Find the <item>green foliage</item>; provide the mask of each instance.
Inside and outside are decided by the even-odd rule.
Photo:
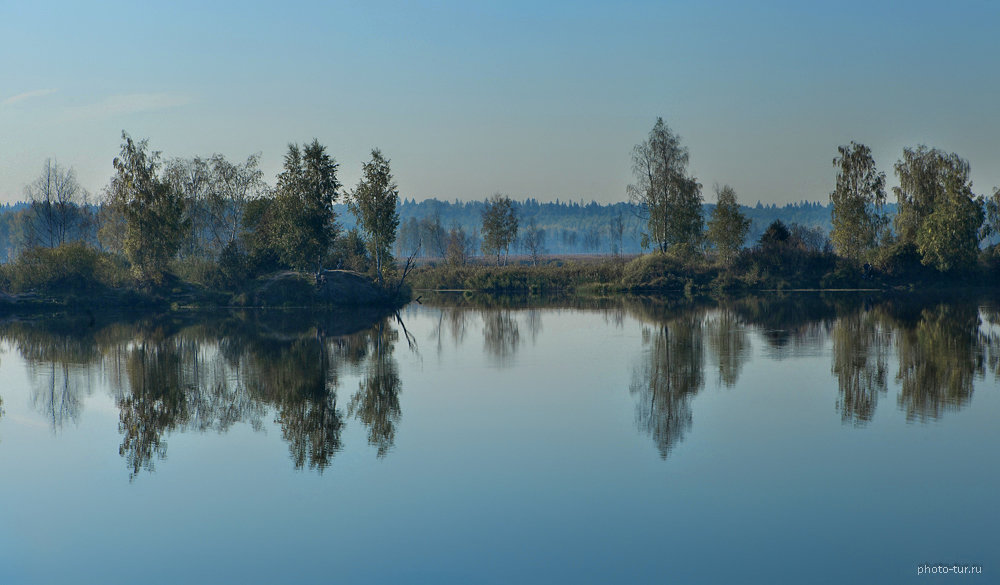
[[[895,168],[901,184],[894,189],[898,200],[896,227],[900,241],[915,244],[923,263],[942,271],[972,267],[975,263],[980,237],[992,229],[989,224],[984,233],[980,231],[984,219],[989,218],[992,211],[988,204],[984,213],[984,201],[972,193],[969,163],[953,153],[949,154],[922,146],[915,149],[905,148],[903,160],[897,161]]]
[[[284,264],[301,270],[318,269],[337,235],[333,206],[339,194],[340,184],[336,175],[338,165],[326,152],[325,148],[315,139],[300,151],[298,145],[290,144],[285,157],[283,172],[279,175],[275,199],[267,208],[267,215],[258,221],[265,230],[271,246]]]
[[[629,290],[655,289],[662,290],[683,290],[687,280],[683,275],[685,271],[684,261],[677,255],[672,255],[661,252],[654,252],[639,257],[625,264],[622,275],[622,285]]]
[[[372,261],[369,255],[367,246],[357,229],[353,229],[344,234],[337,237],[334,243],[333,250],[326,264],[339,269],[352,270],[361,273],[367,273],[372,266]]]
[[[217,261],[210,257],[193,255],[175,259],[171,264],[171,270],[181,281],[219,290],[236,291],[244,287],[250,279],[251,266],[249,257],[241,248],[237,242],[233,240],[223,248]]]
[[[273,245],[278,238],[275,233],[278,227],[277,212],[271,208],[275,206],[275,198],[262,198],[249,203],[244,213],[241,240],[245,242],[247,258],[247,268],[248,278],[272,272],[281,268],[287,268],[288,264],[283,264],[277,249]]]
[[[984,222],[979,234],[981,239],[986,239],[1000,233],[1000,187],[994,187],[992,195],[984,201],[983,206],[984,214]]]
[[[710,289],[713,296],[723,296],[742,289],[744,285],[743,281],[737,279],[734,273],[730,271],[724,271],[717,274],[710,284]]]
[[[834,265],[833,269],[822,276],[819,282],[821,288],[828,289],[843,289],[856,288],[862,286],[861,278],[861,274],[853,262],[839,262]]]
[[[15,261],[2,266],[2,280],[7,291],[17,293],[30,291],[50,293],[82,293],[117,287],[131,283],[126,268],[111,254],[103,253],[81,243],[70,243],[51,248],[38,247],[27,250]]]
[[[906,242],[915,242],[923,222],[934,210],[940,200],[944,198],[946,180],[968,183],[970,169],[969,164],[954,153],[947,154],[939,150],[920,145],[916,148],[904,148],[903,158],[896,163],[894,168],[899,180],[899,186],[892,188],[897,198],[898,208],[895,220],[896,233],[900,240]]]
[[[244,224],[244,216],[249,204],[268,195],[269,189],[263,179],[263,173],[259,167],[260,154],[251,155],[242,163],[229,162],[222,154],[215,154],[207,159],[196,157],[189,159],[175,158],[168,162],[164,171],[164,178],[184,197],[186,217],[191,224],[191,229],[181,247],[181,255],[210,256],[217,259],[226,245],[239,240]]]
[[[218,263],[210,258],[202,256],[191,255],[177,258],[170,262],[170,272],[182,281],[199,285],[213,287],[217,286],[219,282],[219,272]]]
[[[446,262],[451,266],[463,266],[467,264],[469,257],[472,253],[472,242],[463,229],[459,227],[453,227],[448,234],[446,253]]]
[[[758,246],[741,254],[734,266],[742,281],[748,286],[758,288],[780,288],[784,287],[805,288],[815,288],[822,285],[823,276],[835,270],[838,262],[837,257],[826,250],[826,246],[819,246],[817,242],[809,242],[812,231],[793,224],[790,229],[777,219],[768,228],[761,237]],[[857,272],[860,278],[860,269],[850,268]]]
[[[681,146],[679,137],[671,131],[662,118],[658,118],[647,139],[634,147],[632,158],[636,183],[627,186],[630,201],[642,208],[648,215],[648,232],[643,238],[663,252],[674,243],[699,243],[703,230],[701,186],[694,178],[687,176],[688,153],[686,148]]]
[[[787,244],[791,235],[787,227],[779,220],[775,220],[767,229],[761,237],[758,243],[762,249],[769,250],[779,248]]]
[[[712,212],[712,216],[708,223],[707,240],[717,249],[721,261],[725,264],[730,264],[738,251],[743,245],[750,227],[750,220],[740,212],[735,191],[732,187],[726,185],[722,187],[715,186],[718,202]]]
[[[399,199],[398,190],[391,175],[389,162],[378,149],[372,149],[371,160],[363,164],[362,177],[358,185],[351,194],[349,204],[351,210],[358,219],[358,223],[366,237],[369,254],[373,261],[378,282],[382,285],[386,272],[391,268],[392,258],[391,251],[399,221],[397,207]]]
[[[283,272],[263,280],[259,287],[254,291],[253,304],[257,306],[270,307],[308,307],[317,304],[318,300],[316,287],[312,278],[302,273],[288,272]]]
[[[664,253],[666,256],[680,261],[685,268],[692,268],[704,265],[705,256],[702,249],[694,244],[687,242],[671,245]]]
[[[492,266],[474,265],[459,266],[446,264],[420,267],[412,272],[410,277],[413,288],[430,289],[464,289],[491,292],[520,292],[535,293],[574,290],[582,288],[604,288],[617,285],[621,278],[622,266],[619,262],[604,261],[600,262],[557,262],[533,266],[523,265]]]
[[[922,263],[920,255],[914,243],[897,241],[883,247],[879,249],[874,259],[873,266],[890,279],[900,279],[913,278],[927,270]]]
[[[850,146],[838,146],[839,156],[832,161],[837,170],[836,187],[829,197],[833,205],[832,214],[833,229],[830,235],[833,245],[838,254],[856,261],[864,260],[885,238],[887,220],[882,210],[885,202],[885,173],[878,172],[869,147],[851,141]]]
[[[226,244],[221,253],[218,262],[219,282],[222,287],[231,290],[235,290],[245,283],[251,277],[251,268],[249,258],[237,241],[233,240]]]
[[[482,250],[485,255],[496,255],[496,265],[500,265],[502,255],[505,265],[509,249],[517,236],[518,226],[518,221],[513,203],[509,197],[499,194],[495,194],[486,202],[482,217]]]
[[[939,271],[971,268],[975,263],[978,256],[979,229],[983,222],[984,214],[980,200],[975,200],[966,185],[949,182],[943,199],[939,200],[934,210],[925,218],[917,234],[916,243],[924,264],[935,267]]]
[[[136,142],[124,131],[120,155],[113,160],[116,173],[108,188],[108,206],[111,213],[108,227],[120,230],[120,244],[131,265],[135,278],[145,282],[161,283],[168,263],[175,255],[190,224],[184,217],[184,200],[180,193],[158,175],[160,152],[147,153],[147,140]]]

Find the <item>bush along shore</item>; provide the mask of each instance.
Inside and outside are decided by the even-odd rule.
[[[811,250],[796,246],[760,246],[743,250],[727,264],[680,245],[665,252],[654,252],[630,259],[591,257],[584,259],[544,259],[537,263],[520,262],[501,266],[481,264],[454,265],[429,263],[415,269],[407,280],[414,290],[464,290],[494,293],[542,294],[555,293],[598,294],[694,294],[733,295],[761,291],[804,290],[960,290],[1000,285],[1000,257],[994,248],[984,250],[977,265],[945,272],[923,265],[913,246],[899,246],[887,251],[872,264],[853,261],[827,251]]]
[[[121,257],[80,244],[31,249],[15,261],[0,266],[0,310],[53,309],[68,306],[169,310],[173,308],[328,307],[399,307],[409,302],[417,290],[464,290],[490,293],[603,295],[612,294],[701,294],[730,296],[761,291],[866,289],[871,290],[960,290],[1000,285],[1000,256],[996,247],[983,250],[976,265],[945,272],[923,265],[913,246],[897,246],[886,250],[873,264],[862,264],[829,252],[793,244],[761,245],[743,250],[728,262],[683,245],[629,259],[610,256],[569,257],[514,261],[502,266],[472,261],[460,265],[431,261],[414,268],[395,267],[381,285],[371,271],[325,270],[313,273],[283,269],[247,279],[227,279],[222,269],[177,260],[159,283],[138,281]]]
[[[100,206],[89,205],[72,171],[49,161],[37,181],[25,188],[30,202],[17,217],[22,246],[0,270],[0,307],[44,307],[66,305],[129,307],[243,307],[400,306],[411,298],[410,289],[460,289],[493,293],[654,294],[676,293],[721,295],[770,290],[950,290],[994,286],[1000,279],[996,240],[1000,239],[1000,187],[989,197],[973,192],[968,162],[957,155],[924,146],[906,148],[894,167],[899,183],[893,213],[886,206],[885,174],[879,171],[868,147],[855,142],[837,147],[836,182],[830,197],[830,231],[775,220],[748,249],[751,220],[741,210],[734,187],[716,185],[716,203],[707,214],[698,180],[687,172],[688,151],[660,117],[646,139],[632,148],[634,183],[627,187],[630,208],[643,220],[641,229],[617,211],[604,227],[591,226],[594,246],[605,228],[612,256],[545,258],[547,234],[554,234],[535,204],[520,207],[499,192],[482,203],[480,225],[469,233],[456,223],[447,231],[439,216],[407,223],[400,239],[399,194],[387,157],[374,148],[356,187],[345,190],[338,177],[339,166],[317,139],[302,146],[290,143],[274,187],[265,184],[257,155],[235,164],[221,156],[166,159],[123,131],[121,148]],[[622,256],[627,231],[650,253],[626,261]],[[342,229],[333,205],[344,202],[355,220],[353,229]],[[511,249],[524,251],[532,261],[509,261]],[[419,259],[421,252],[444,261]]]
[[[160,282],[140,281],[134,277],[127,264],[121,257],[81,244],[66,244],[55,248],[35,248],[23,254],[15,261],[0,266],[0,310],[55,310],[62,307],[125,308],[168,310],[173,308],[274,307],[373,307],[396,308],[410,301],[411,290],[397,279],[378,284],[372,276],[346,270],[322,270],[316,273],[282,270],[236,282],[226,279],[219,269],[193,270],[190,263],[177,262],[172,271],[165,272]]]

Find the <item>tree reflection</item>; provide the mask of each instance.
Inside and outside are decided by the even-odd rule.
[[[78,422],[83,403],[81,393],[90,391],[81,390],[80,385],[83,372],[74,372],[69,364],[52,361],[44,364],[29,363],[32,392],[31,400],[34,407],[46,417],[53,431],[57,431],[67,422]]]
[[[541,311],[538,308],[528,309],[526,321],[531,336],[532,344],[536,343],[537,339],[543,328]]]
[[[465,338],[467,323],[467,311],[459,309],[451,309],[448,313],[448,319],[449,329],[453,340],[456,346],[461,345]]]
[[[118,408],[119,451],[133,478],[166,458],[169,434],[188,430],[224,432],[240,422],[260,431],[273,418],[296,469],[326,470],[344,448],[346,426],[360,423],[379,458],[393,450],[402,418],[400,396],[402,384],[395,346],[406,333],[401,323],[390,323],[384,314],[360,324],[345,317],[274,311],[210,317],[194,314],[132,320],[118,318],[102,325],[12,320],[0,323],[0,338],[22,353],[31,375],[31,402],[55,431],[79,417],[86,396],[103,375],[108,381]],[[751,356],[751,331],[762,333],[765,355],[781,359],[789,349],[833,350],[829,368],[839,384],[835,402],[843,422],[861,426],[872,420],[881,397],[894,382],[899,384],[898,405],[908,420],[930,421],[970,404],[976,377],[1000,369],[1000,327],[982,325],[975,302],[929,303],[896,298],[874,303],[863,297],[844,300],[800,296],[783,299],[742,299],[710,311],[706,300],[666,299],[605,300],[590,309],[602,311],[611,324],[624,326],[626,316],[644,321],[642,355],[633,368],[629,389],[635,403],[637,428],[650,436],[664,459],[692,427],[692,400],[705,385],[705,356],[710,355],[720,386],[735,387]],[[541,336],[541,311],[516,312],[504,305],[474,308],[463,297],[461,306],[443,309],[432,334],[461,344],[478,311],[483,320],[483,352],[495,365],[512,366],[524,335]],[[894,354],[899,366],[894,380],[889,376]],[[983,314],[1000,323],[1000,318],[985,310]]]
[[[609,308],[602,309],[602,313],[604,317],[605,322],[613,324],[617,329],[621,329],[624,327],[626,311],[623,304],[619,303]]]
[[[902,325],[896,335],[899,360],[897,379],[901,384],[898,402],[909,420],[938,419],[946,409],[957,409],[968,403],[972,395],[974,378],[983,373],[984,357],[978,309],[974,304],[942,304],[921,311],[919,321],[913,326]]]
[[[749,359],[751,347],[748,333],[737,317],[735,313],[723,307],[707,324],[707,334],[708,344],[714,356],[718,369],[718,375],[719,383],[729,388],[734,387],[743,367]]]
[[[483,313],[484,327],[484,348],[487,354],[492,357],[497,366],[505,367],[511,365],[520,343],[520,334],[518,324],[509,310],[491,310]]]
[[[702,337],[702,322],[700,315],[689,313],[668,322],[643,329],[643,343],[647,349],[641,364],[634,369],[630,392],[636,399],[636,422],[639,429],[652,437],[662,458],[666,458],[673,447],[680,442],[692,423],[690,400],[703,386],[704,351]]]
[[[877,313],[873,311],[859,311],[854,313],[841,316],[834,325],[832,332],[833,349],[831,369],[838,379],[839,395],[837,405],[843,421],[863,426],[872,419],[880,394],[887,392],[887,364],[891,341],[890,331],[881,325]]]
[[[83,396],[96,372],[104,373],[119,409],[120,455],[125,459],[132,480],[142,471],[154,471],[157,461],[167,457],[167,436],[172,432],[189,430],[226,432],[235,423],[245,422],[255,430],[262,430],[264,413],[271,408],[295,467],[325,470],[343,446],[342,437],[346,419],[337,397],[340,374],[345,367],[361,375],[361,383],[348,408],[368,430],[369,438],[381,458],[391,449],[401,414],[399,403],[401,382],[392,349],[399,335],[383,315],[375,321],[364,310],[357,313],[304,314],[287,312],[236,314],[216,320],[187,315],[132,321],[114,319],[103,327],[58,325],[64,321],[0,322],[0,337],[12,343],[24,357],[33,376],[32,401],[56,429],[79,416]]]
[[[31,389],[31,402],[35,409],[45,416],[53,431],[58,431],[65,423],[78,421],[83,405],[83,396],[91,393],[90,373],[92,365],[99,356],[92,329],[80,327],[80,321],[71,321],[48,323],[41,327],[23,322],[8,323],[7,330],[18,333],[11,338],[27,364]]]
[[[312,400],[289,401],[281,404],[277,418],[282,430],[283,438],[289,442],[289,450],[296,470],[303,468],[307,462],[310,469],[325,470],[329,465],[334,455],[342,449],[341,435],[344,424],[342,413],[338,410],[335,392]]]
[[[459,346],[463,343],[466,332],[469,311],[462,308],[451,307],[439,309],[438,318],[438,322],[432,331],[431,338],[436,341],[436,348],[439,355],[442,353],[445,334],[446,330],[450,335],[455,347]]]
[[[1000,307],[990,305],[981,309],[981,314],[985,322],[985,330],[981,332],[984,355],[986,366],[994,375],[994,380],[1000,380]]]
[[[127,460],[130,470],[130,479],[135,477],[141,470],[154,471],[156,458],[162,459],[166,457],[167,444],[163,438],[165,432],[182,424],[186,420],[188,413],[180,365],[180,357],[173,344],[161,339],[143,340],[137,347],[127,350],[124,367],[128,380],[128,389],[122,392],[118,401],[119,415],[119,431],[123,436],[118,453]]]
[[[316,332],[288,341],[280,339],[256,338],[248,340],[243,358],[244,369],[242,377],[251,395],[260,402],[272,404],[276,410],[275,422],[280,426],[283,438],[288,442],[291,459],[296,469],[307,467],[321,471],[328,467],[334,455],[342,449],[343,413],[338,409],[336,392],[337,382],[336,361],[331,359],[329,347],[322,335]]]
[[[837,316],[836,306],[825,297],[814,295],[792,295],[788,296],[764,297],[750,296],[733,303],[732,309],[744,323],[757,327],[766,343],[765,350],[770,357],[778,359],[818,353],[829,334],[831,327]]]
[[[384,320],[379,322],[371,332],[371,357],[357,391],[351,400],[349,411],[368,428],[368,442],[377,448],[377,456],[383,458],[394,445],[396,429],[401,415],[399,399],[401,387],[397,364],[392,355],[394,346],[399,334]]]

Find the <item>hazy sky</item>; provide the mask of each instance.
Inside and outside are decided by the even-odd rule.
[[[273,182],[288,143],[319,139],[341,165],[341,181],[353,187],[372,146],[389,156],[403,197],[479,200],[498,190],[519,198],[619,201],[631,179],[630,153],[660,115],[690,149],[691,171],[705,186],[705,200],[714,201],[712,183],[731,183],[743,203],[828,200],[835,176],[831,163],[838,145],[854,140],[871,145],[879,167],[889,175],[904,146],[923,143],[957,153],[970,161],[976,192],[990,192],[1000,177],[1000,2],[979,2],[516,2],[276,2],[94,2],[1,0],[0,5],[0,201],[18,200],[48,156],[76,169],[82,185],[96,193],[107,183],[123,129],[170,157],[221,153],[234,160],[259,151],[268,181]]]

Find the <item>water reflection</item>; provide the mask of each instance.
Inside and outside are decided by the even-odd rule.
[[[83,327],[86,331],[87,321],[47,321],[35,324],[14,321],[10,326],[20,331],[12,345],[24,358],[28,365],[31,388],[31,404],[44,417],[54,432],[60,430],[64,424],[78,422],[84,398],[93,392],[93,379],[86,374],[87,366],[98,358],[97,346],[89,336],[73,336],[68,333]]]
[[[977,307],[968,305],[940,305],[922,310],[917,323],[901,323],[897,337],[899,361],[899,370],[896,377],[901,384],[898,402],[905,412],[908,420],[916,419],[923,420],[937,418],[947,409],[957,410],[968,403],[972,396],[974,378],[982,375],[985,358],[983,338],[980,332],[980,320]]]
[[[224,432],[237,423],[245,423],[255,430],[262,430],[268,410],[273,412],[296,468],[326,469],[343,446],[342,435],[347,416],[355,415],[369,431],[369,438],[381,457],[391,448],[400,414],[398,395],[402,388],[392,350],[398,336],[384,315],[370,322],[365,315],[306,316],[289,313],[273,313],[261,316],[240,314],[223,320],[190,315],[183,321],[169,318],[136,320],[116,316],[99,326],[53,328],[44,321],[0,323],[0,334],[26,359],[32,384],[32,402],[56,430],[79,418],[83,403],[81,396],[92,392],[94,378],[103,376],[114,397],[119,413],[120,453],[133,479],[142,471],[154,471],[157,461],[167,457],[167,434],[187,430]],[[339,375],[346,367],[363,379],[346,412],[338,404]]]
[[[837,303],[833,300],[817,295],[789,295],[769,297],[745,297],[732,304],[731,309],[740,320],[756,328],[766,343],[766,354],[773,359],[782,359],[807,355],[813,355],[820,351],[837,316]]]
[[[843,315],[834,325],[831,335],[833,343],[831,372],[837,377],[839,392],[837,405],[843,422],[863,425],[872,419],[880,395],[886,393],[889,353],[892,340],[891,329],[886,326],[881,311],[860,311]]]
[[[503,367],[512,365],[520,343],[520,331],[517,321],[509,310],[495,310],[483,312],[484,348],[487,354],[492,357],[496,365]]]
[[[719,384],[731,389],[736,384],[742,369],[751,356],[751,349],[750,338],[746,327],[734,312],[727,307],[721,307],[716,315],[708,320],[707,327],[707,340],[714,358],[714,364],[717,369]]]
[[[643,322],[643,357],[634,365],[629,391],[635,397],[637,429],[652,438],[662,458],[667,456],[693,425],[692,399],[703,388],[705,367],[717,372],[720,387],[737,388],[742,369],[752,356],[752,335],[762,342],[761,351],[767,358],[780,360],[800,356],[820,356],[829,348],[831,371],[837,382],[836,408],[845,424],[864,426],[873,419],[881,396],[888,393],[892,382],[898,387],[897,405],[908,421],[930,422],[970,404],[976,381],[989,371],[1000,378],[1000,327],[984,327],[976,302],[889,298],[881,301],[857,296],[828,297],[813,295],[796,297],[746,298],[709,308],[695,303],[643,301],[626,308]],[[982,314],[997,315],[997,311],[987,308]]]
[[[997,375],[999,362],[992,358],[996,353],[996,333],[984,328],[977,304],[968,302],[906,302],[899,299],[881,303],[865,310],[841,315],[833,332],[833,372],[837,375],[841,394],[839,405],[845,421],[861,424],[871,420],[880,395],[887,392],[890,362],[895,356],[897,363],[894,381],[899,384],[898,405],[908,420],[928,421],[938,419],[947,411],[960,409],[970,403],[976,379],[982,378],[987,369]]]
[[[350,413],[363,423],[368,431],[368,440],[371,445],[376,447],[379,458],[384,457],[394,444],[396,430],[401,414],[399,399],[401,384],[397,364],[392,355],[394,345],[399,335],[383,321],[378,323],[369,333],[371,337],[369,345],[372,351],[370,363],[356,393],[352,397],[349,408]]]
[[[539,336],[543,329],[542,318],[542,311],[537,308],[532,308],[527,311],[526,323],[531,336],[531,340],[533,345],[536,343]]]
[[[275,412],[275,422],[280,426],[283,438],[288,442],[291,458],[296,468],[308,467],[322,471],[330,465],[333,456],[342,448],[341,437],[344,415],[337,405],[337,360],[331,358],[329,344],[320,331],[308,331],[297,337],[276,336],[266,337],[247,336],[242,341],[243,351],[231,357],[232,363],[239,364],[242,375],[236,379],[243,380],[253,403],[271,405]],[[355,360],[359,350],[342,352],[348,362]],[[355,344],[349,339],[340,342],[349,346]]]
[[[400,398],[404,382],[396,354],[401,337],[415,353],[415,340],[398,316],[379,314],[312,314],[269,312],[159,317],[87,316],[78,319],[7,321],[0,324],[0,337],[24,358],[30,378],[30,402],[55,433],[79,420],[89,394],[108,386],[118,410],[119,453],[133,479],[168,456],[168,436],[179,431],[225,432],[239,423],[260,431],[273,421],[287,446],[292,467],[324,472],[345,447],[346,430],[357,424],[380,459],[394,449],[403,414]],[[543,301],[460,297],[418,310],[429,325],[420,335],[428,334],[439,355],[448,348],[480,345],[487,365],[515,369],[519,353],[543,351],[545,335],[565,327],[551,308],[597,311],[621,339],[635,341],[631,375],[623,378],[634,406],[637,431],[650,438],[662,458],[667,458],[693,427],[696,399],[710,377],[720,387],[737,391],[751,358],[785,360],[805,356],[829,358],[830,406],[846,425],[863,427],[880,412],[898,412],[909,421],[930,422],[971,405],[976,382],[989,372],[1000,377],[1000,312],[989,306],[979,309],[975,302],[845,296],[748,297],[716,304],[708,300],[631,298]]]
[[[119,430],[123,439],[118,453],[127,460],[131,478],[142,469],[153,471],[156,458],[166,458],[167,444],[162,438],[164,433],[184,424],[189,418],[186,390],[190,387],[185,379],[180,353],[174,344],[155,337],[141,340],[137,346],[125,350],[124,355],[116,354],[116,358],[123,357],[128,386],[118,388]]]
[[[702,318],[700,314],[691,312],[653,326],[644,327],[642,334],[645,351],[640,363],[634,368],[630,391],[636,399],[636,421],[639,429],[651,436],[662,458],[666,458],[673,447],[681,440],[692,423],[690,400],[703,387],[704,352]]]

